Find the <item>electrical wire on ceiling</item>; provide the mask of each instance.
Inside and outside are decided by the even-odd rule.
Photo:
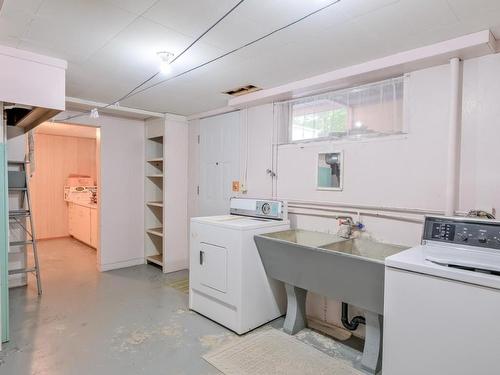
[[[161,72],[158,72],[144,81],[119,99],[105,106],[97,108],[100,109],[104,109],[116,104],[124,100],[163,84],[202,68],[225,57],[242,50],[263,40],[292,26],[336,4],[342,0],[335,0],[330,3],[307,14],[285,25],[265,34],[260,37],[242,45],[194,67],[188,69],[171,77],[162,80],[138,90],[143,86],[157,76]],[[205,35],[246,0],[241,0],[214,24],[197,38],[184,50],[175,58],[171,62],[173,62],[186,52]],[[62,120],[58,120],[58,122],[62,122],[90,113],[90,110],[81,114],[74,115]]]
[[[159,70],[148,78],[140,83],[131,90],[121,97],[114,101],[104,106],[100,107],[81,113],[56,121],[61,122],[67,121],[87,114],[93,113],[97,113],[97,110],[101,109],[100,110],[108,108],[111,106],[115,105],[129,97],[137,90],[158,76],[162,72]],[[209,32],[221,22],[237,8],[246,0],[240,0],[230,9],[221,17],[213,24],[201,34],[182,51],[169,62],[169,64],[172,64],[189,50],[201,39]]]
[[[342,0],[336,0],[289,23],[266,34],[239,47],[233,49],[208,61],[182,72],[153,84],[131,94],[126,98],[129,98],[146,91],[157,86],[175,79],[184,75],[192,72],[239,51],[273,35],[290,27],[320,12],[340,2]]]

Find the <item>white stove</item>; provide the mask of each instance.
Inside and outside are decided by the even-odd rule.
[[[496,317],[500,311],[500,221],[458,217],[426,217],[421,245],[387,258],[386,262],[385,282],[383,375],[400,374],[495,374],[500,373],[500,363],[497,358],[500,347],[500,322]]]
[[[284,314],[286,296],[283,286],[278,282],[267,277],[254,242],[254,235],[285,230],[290,228],[285,202],[259,199],[232,198],[230,206],[230,215],[191,218],[190,235],[190,280],[189,305],[191,309],[213,320],[237,333],[242,334]]]

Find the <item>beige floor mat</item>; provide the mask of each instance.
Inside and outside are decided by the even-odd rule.
[[[204,359],[226,375],[329,375],[358,375],[362,373],[352,367],[347,363],[332,357],[312,347],[281,331],[273,329],[251,334],[225,346],[216,349],[204,355]]]

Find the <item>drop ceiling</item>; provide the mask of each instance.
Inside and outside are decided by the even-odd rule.
[[[171,80],[123,101],[120,105],[150,111],[189,115],[226,106],[229,96],[221,93],[248,84],[268,88],[354,64],[489,28],[496,37],[500,37],[500,0],[342,0],[335,5],[293,26],[247,48],[193,72]],[[155,52],[166,50],[177,54],[235,4],[238,0],[4,0],[0,13],[0,44],[66,59],[68,63],[67,82],[67,96],[107,103],[114,101],[158,70],[159,62]],[[174,64],[172,75],[182,72],[237,47],[331,2],[332,0],[247,0]],[[154,82],[168,77],[158,77]]]

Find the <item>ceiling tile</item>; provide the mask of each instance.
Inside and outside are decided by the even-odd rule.
[[[125,82],[129,85],[121,89],[119,94],[112,97],[111,93],[116,91],[113,85],[104,86],[97,91],[96,100],[114,100],[140,83],[158,71],[159,65],[158,51],[169,51],[177,54],[189,44],[190,38],[143,18],[138,18],[122,33],[83,64],[79,68],[80,79],[87,82],[94,77],[103,78],[107,81]],[[182,72],[221,54],[223,52],[201,43],[190,50],[173,64],[170,76]],[[154,83],[167,77],[160,75],[147,85]],[[72,90],[76,91],[76,87],[72,86]]]
[[[384,8],[388,6],[392,5],[405,0],[372,0],[368,1],[364,0],[342,0],[343,10],[352,16],[357,17],[365,15],[377,10]]]
[[[247,2],[242,5],[240,9],[222,22],[205,37],[206,42],[221,48],[231,49],[239,47],[245,44],[298,20],[308,14],[323,7],[327,3],[323,0],[314,0],[305,2],[300,0],[255,0],[257,1]],[[289,30],[304,30],[303,24],[307,24],[311,28],[324,23],[325,17],[334,22],[346,17],[344,13],[338,12],[338,3],[299,22],[277,33],[284,37]]]
[[[194,1],[178,0],[160,0],[143,15],[145,17],[167,27],[175,30],[187,36],[196,37],[208,28],[237,3],[237,0],[198,0]]]
[[[424,31],[429,31],[441,29],[447,26],[452,26],[458,29],[460,25],[459,22],[445,0],[403,0],[355,18],[352,26],[364,33],[368,37],[377,40],[377,46],[379,53],[386,54],[402,51],[417,47],[409,44],[408,39],[410,36],[418,34]],[[332,32],[336,29],[332,27]]]
[[[456,14],[461,20],[465,20],[470,17],[474,15],[481,14],[486,14],[492,12],[496,12],[500,11],[500,2],[497,0],[476,0],[472,1],[468,0],[447,0],[450,6]]]
[[[140,15],[145,12],[155,4],[159,0],[103,0],[115,6],[130,12],[136,15]]]
[[[5,0],[3,5],[1,8],[1,12],[5,12],[18,11],[33,15],[35,14],[40,5],[44,0]]]
[[[327,1],[323,0],[311,0],[307,1],[299,0],[255,0],[257,1],[247,2],[241,13],[245,17],[257,23],[261,24],[263,30],[272,30],[278,28],[295,21],[311,13],[320,9],[333,2],[332,0]],[[338,2],[312,16],[316,17],[328,11],[335,11],[342,7],[342,2]]]
[[[83,60],[91,55],[131,23],[136,16],[131,13],[101,1],[93,0],[45,0],[39,9],[36,17],[31,23],[28,31],[22,40],[35,45],[43,45],[53,50],[70,54],[79,60]]]
[[[0,42],[9,43],[9,45],[17,45],[20,39],[26,31],[27,27],[35,16],[36,12],[41,4],[42,0],[7,0],[3,5],[0,12]]]
[[[18,41],[17,48],[52,57],[59,58],[65,60],[69,60],[68,66],[73,61],[78,59],[79,55],[66,52],[60,50],[56,50],[48,47],[42,43],[39,44],[26,41],[21,38]]]
[[[477,0],[473,1],[467,0],[448,0],[449,5],[464,27],[465,30],[474,31],[490,28],[496,28],[500,26],[500,1],[496,0]]]

